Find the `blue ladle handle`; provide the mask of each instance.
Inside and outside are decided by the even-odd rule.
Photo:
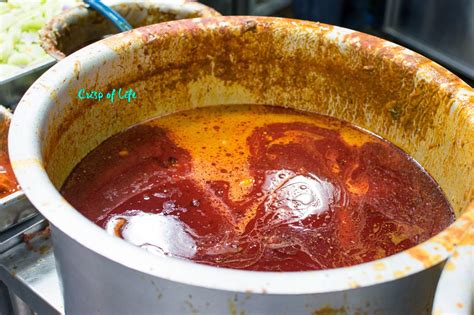
[[[133,29],[131,25],[119,14],[114,10],[100,1],[98,0],[83,0],[85,4],[86,2],[90,7],[98,12],[113,23],[121,32],[124,32]]]

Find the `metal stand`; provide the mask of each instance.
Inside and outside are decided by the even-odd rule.
[[[64,313],[63,301],[58,278],[51,241],[48,236],[38,235],[27,242],[23,242],[23,235],[40,231],[48,226],[46,221],[42,216],[38,216],[0,235],[0,314],[28,315],[33,314],[60,314]]]

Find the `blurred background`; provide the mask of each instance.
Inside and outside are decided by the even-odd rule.
[[[316,21],[340,26],[364,32],[393,41],[418,52],[436,61],[455,73],[472,86],[474,85],[474,0],[469,0],[199,0],[225,15],[248,15],[277,16]]]
[[[130,4],[134,2],[148,2],[181,4],[185,2],[198,1],[215,9],[223,15],[276,16],[322,22],[360,31],[390,40],[416,51],[441,64],[459,76],[470,85],[474,87],[474,0],[102,0],[106,4],[124,2]],[[1,82],[6,76],[44,59],[47,55],[40,46],[38,31],[53,17],[70,7],[82,2],[81,0],[7,0],[0,0],[0,103],[8,106],[10,102],[2,97]],[[101,38],[90,38],[92,42]]]

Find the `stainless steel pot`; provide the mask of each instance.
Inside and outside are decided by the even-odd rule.
[[[285,19],[256,17],[215,17],[157,24],[110,37],[68,56],[42,76],[24,96],[15,114],[9,134],[10,152],[13,168],[24,191],[38,210],[51,221],[55,254],[63,288],[66,312],[70,314],[325,314],[353,313],[414,314],[429,312],[437,279],[443,264],[465,231],[474,221],[473,183],[474,141],[474,92],[470,87],[440,66],[409,50],[378,38],[329,25]],[[58,190],[74,166],[89,152],[107,137],[143,120],[185,109],[211,105],[237,103],[275,104],[332,115],[369,129],[398,145],[420,162],[440,184],[455,209],[457,221],[431,239],[411,249],[383,259],[346,268],[305,272],[254,272],[211,267],[168,257],[157,257],[107,233],[81,215],[62,198]],[[110,103],[105,100],[81,100],[76,96],[81,88],[105,92],[118,87],[135,89],[137,96],[136,100]]]

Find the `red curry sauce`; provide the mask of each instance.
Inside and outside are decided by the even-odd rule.
[[[18,190],[19,190],[19,186],[14,175],[9,159],[7,152],[0,152],[0,198],[5,197]]]
[[[5,119],[0,123],[4,124],[0,127],[4,134],[0,134],[0,198],[3,198],[20,189],[13,172],[10,162],[8,154],[7,141],[7,132],[9,125],[10,121]]]
[[[348,123],[330,117],[269,106],[235,105],[196,109],[158,118],[133,127],[108,139],[83,159],[68,178],[62,189],[64,197],[85,216],[113,234],[154,253],[173,256],[221,267],[267,271],[296,271],[325,269],[352,265],[384,257],[405,250],[435,235],[454,221],[453,211],[437,184],[414,160],[392,144]]]

